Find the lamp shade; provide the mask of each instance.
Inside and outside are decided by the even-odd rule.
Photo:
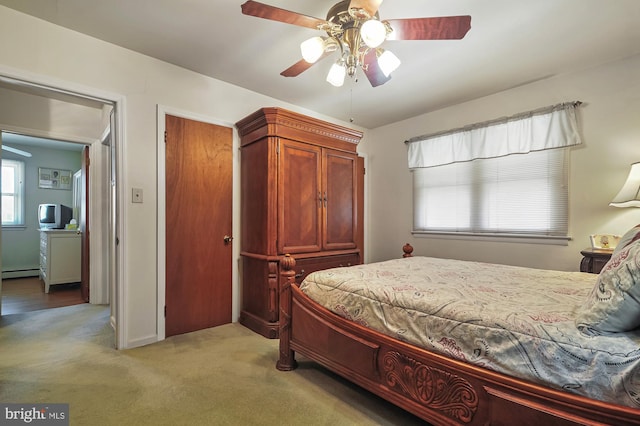
[[[399,59],[392,52],[388,51],[383,51],[378,58],[378,64],[384,75],[387,77],[395,70],[398,68],[401,63]]]
[[[301,43],[301,52],[304,60],[309,63],[314,63],[321,57],[324,52],[324,40],[320,37],[313,37]]]
[[[386,35],[386,29],[384,25],[379,21],[375,19],[371,19],[363,23],[360,31],[362,39],[368,47],[373,48],[377,47],[385,41]]]
[[[346,74],[346,67],[344,63],[339,61],[332,65],[326,79],[331,85],[338,87],[343,86]]]
[[[625,183],[620,191],[612,201],[609,206],[620,207],[640,207],[640,162],[631,165],[631,169]]]

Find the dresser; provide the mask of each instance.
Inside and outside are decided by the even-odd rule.
[[[262,108],[236,124],[241,140],[241,291],[242,303],[239,322],[266,337],[277,338],[279,327],[279,300],[280,258],[288,253],[296,259],[296,281],[301,282],[310,272],[328,268],[362,263],[363,255],[364,161],[355,151],[362,136],[361,132],[278,108]]]
[[[40,278],[44,281],[45,289],[45,293],[49,293],[51,285],[80,282],[81,280],[81,235],[74,230],[52,230],[40,230]]]

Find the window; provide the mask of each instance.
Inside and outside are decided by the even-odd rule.
[[[577,124],[576,109],[581,103],[573,101],[510,117],[437,134],[417,137],[409,140],[408,161],[413,176],[414,214],[413,232],[543,237],[550,238],[567,239],[568,227],[568,163],[570,147],[581,143]]]
[[[25,226],[24,213],[24,205],[25,201],[24,192],[24,163],[20,161],[3,159],[1,163],[2,167],[2,226]]]
[[[568,227],[567,219],[568,201],[567,148],[535,151],[528,154],[514,154],[499,158],[483,159],[413,170],[414,206],[414,231],[450,232],[480,234],[512,234],[555,236],[566,236]]]

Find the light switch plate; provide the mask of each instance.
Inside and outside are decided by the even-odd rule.
[[[140,188],[132,188],[132,203],[142,203],[143,201],[143,190]]]

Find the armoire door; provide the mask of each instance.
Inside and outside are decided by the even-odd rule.
[[[331,250],[351,249],[357,247],[358,211],[357,182],[357,155],[329,149],[322,149],[322,171],[323,223],[323,249]]]
[[[232,247],[230,239],[232,228],[232,128],[166,115],[166,292],[165,337],[211,327],[231,322],[232,308]]]
[[[316,146],[287,140],[280,140],[278,178],[278,250],[280,254],[289,253],[304,253],[320,251],[322,242],[321,229],[321,211],[323,204],[321,188],[321,148]]]

